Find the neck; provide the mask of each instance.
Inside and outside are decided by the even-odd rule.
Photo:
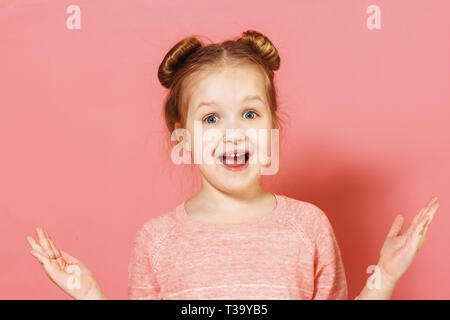
[[[261,200],[265,196],[270,193],[261,186],[259,181],[251,186],[244,189],[233,192],[228,192],[217,188],[209,183],[203,175],[201,177],[202,185],[195,197],[202,200],[208,206],[225,211],[234,210],[247,206],[252,203],[254,204]]]

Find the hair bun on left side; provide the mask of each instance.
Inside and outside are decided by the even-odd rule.
[[[160,82],[164,87],[169,88],[171,87],[174,77],[178,70],[180,66],[186,59],[190,55],[194,52],[201,48],[204,44],[195,36],[190,36],[181,40],[173,46],[165,56],[162,62],[159,67],[158,72],[158,78]]]

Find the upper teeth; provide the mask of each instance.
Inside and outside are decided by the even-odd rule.
[[[239,157],[245,155],[245,153],[235,153],[237,154],[231,153],[233,154],[227,154],[224,156],[230,157],[234,156]]]

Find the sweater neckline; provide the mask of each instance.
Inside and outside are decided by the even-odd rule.
[[[207,229],[211,228],[218,229],[237,229],[251,227],[263,224],[263,223],[274,219],[284,210],[282,210],[285,204],[285,200],[283,196],[279,194],[272,193],[276,199],[276,207],[269,213],[265,215],[254,220],[247,221],[243,222],[223,223],[214,223],[201,221],[193,218],[188,215],[185,207],[186,199],[180,204],[176,207],[176,215],[179,220],[185,224]]]

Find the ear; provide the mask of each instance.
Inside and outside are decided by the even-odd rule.
[[[187,151],[189,152],[191,151],[191,147],[187,138],[187,136],[185,140],[184,138],[185,138],[182,133],[181,131],[180,134],[177,135],[177,139],[179,143],[181,143],[182,148]],[[175,122],[174,126],[174,130],[181,129],[183,129],[180,122]]]

